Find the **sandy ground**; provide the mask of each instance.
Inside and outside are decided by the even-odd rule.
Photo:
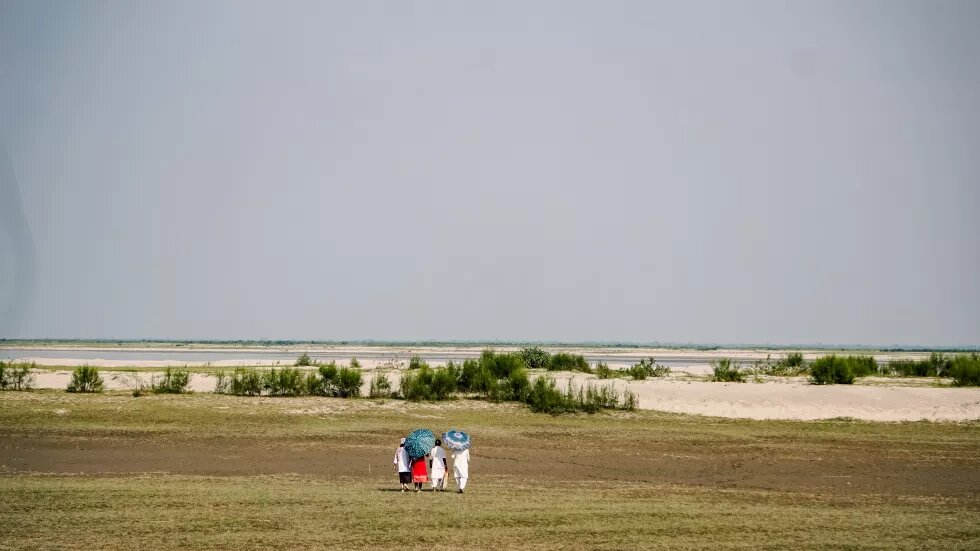
[[[807,383],[805,378],[767,378],[759,382],[735,383],[717,383],[691,379],[699,369],[686,372],[675,372],[670,378],[633,381],[618,379],[602,381],[588,375],[557,374],[556,378],[563,389],[570,378],[574,385],[612,385],[619,391],[629,390],[637,395],[640,408],[670,412],[734,418],[812,420],[844,417],[875,421],[963,421],[980,419],[980,388],[967,388],[912,386],[915,381],[876,379],[872,384],[819,386]],[[136,381],[148,382],[161,373],[150,371],[135,372],[102,372],[108,390],[132,389]],[[70,372],[37,370],[35,374],[37,388],[52,389],[65,389],[70,379]],[[193,392],[212,392],[215,385],[215,376],[208,374],[192,373],[189,387]],[[385,370],[389,379],[396,388],[400,379],[398,370]],[[374,372],[366,370],[362,391],[365,396]]]

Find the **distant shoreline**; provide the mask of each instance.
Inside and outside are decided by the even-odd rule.
[[[230,340],[126,339],[7,338],[0,340],[0,348],[46,348],[50,347],[85,348],[185,348],[253,349],[284,348],[298,351],[340,347],[371,347],[388,348],[393,347],[428,348],[521,347],[536,346],[550,348],[609,349],[636,349],[712,351],[729,350],[761,350],[782,351],[801,350],[824,351],[909,352],[971,352],[980,351],[980,345],[938,346],[915,345],[811,344],[691,343],[574,341],[527,341],[487,340],[483,341],[453,340],[284,340]]]

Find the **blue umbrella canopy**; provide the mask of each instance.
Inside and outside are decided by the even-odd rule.
[[[414,459],[426,456],[432,449],[435,445],[435,435],[431,430],[425,429],[418,429],[409,434],[405,443],[405,447],[410,457]]]
[[[471,445],[471,441],[470,436],[466,433],[452,428],[451,430],[443,434],[442,440],[449,448],[457,451],[462,450],[469,449]]]

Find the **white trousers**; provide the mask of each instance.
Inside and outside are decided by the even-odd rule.
[[[467,483],[468,477],[468,469],[462,469],[454,466],[454,477],[456,481],[457,487],[461,490],[465,489]]]

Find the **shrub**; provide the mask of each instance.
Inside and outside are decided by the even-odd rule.
[[[578,371],[588,373],[592,371],[588,363],[582,355],[572,354],[564,352],[560,352],[551,356],[550,360],[547,367],[548,371]]]
[[[550,353],[536,346],[522,349],[519,354],[525,365],[529,369],[542,369],[547,368],[551,357]]]
[[[950,366],[948,370],[948,375],[953,378],[954,385],[959,386],[980,386],[980,354],[976,353],[970,354],[961,354],[957,355],[950,360]]]
[[[523,358],[517,353],[497,353],[491,349],[487,349],[482,352],[478,362],[481,367],[491,373],[494,379],[508,378],[510,373],[525,368],[525,364]]]
[[[489,395],[490,399],[496,401],[513,401],[524,402],[529,394],[531,385],[529,376],[527,370],[522,368],[514,371],[506,378],[497,380],[490,390]]]
[[[352,367],[343,367],[338,370],[335,385],[335,396],[345,398],[359,397],[363,381],[361,369]]]
[[[425,361],[419,356],[416,355],[411,357],[408,365],[408,369],[411,370],[419,369],[423,367],[429,367],[429,364]]]
[[[804,366],[804,360],[803,356],[801,352],[791,352],[784,357],[780,362],[783,365],[788,368],[800,368]]]
[[[231,394],[241,396],[255,396],[261,394],[263,385],[263,377],[257,370],[249,368],[236,368],[230,380],[229,389]]]
[[[575,388],[570,380],[564,393],[558,389],[554,379],[547,377],[538,377],[530,387],[527,395],[526,402],[532,411],[547,413],[554,415],[570,412],[576,412],[595,413],[604,409],[635,409],[637,400],[634,394],[627,392],[621,397],[612,386],[601,387],[597,388],[591,385]]]
[[[845,356],[838,358],[848,366],[852,374],[856,377],[862,377],[876,375],[878,374],[878,365],[873,356]]]
[[[361,369],[361,364],[357,359],[356,357],[352,357],[350,362],[349,367],[353,369]]]
[[[306,389],[306,380],[301,371],[295,368],[283,368],[278,371],[274,368],[262,375],[262,388],[267,391],[270,396],[297,396],[303,394]]]
[[[216,380],[214,393],[219,394],[225,394],[229,393],[231,381],[230,377],[223,371],[219,371],[215,374]]]
[[[711,380],[717,382],[745,382],[746,374],[742,369],[740,364],[728,358],[722,358],[711,362],[713,372]]]
[[[625,371],[636,380],[644,380],[648,377],[663,377],[669,375],[670,371],[669,367],[663,366],[655,363],[654,358],[650,357],[642,360]]]
[[[765,360],[754,363],[754,370],[757,374],[773,376],[798,376],[808,373],[809,369],[805,364],[802,353],[798,352],[793,352],[774,362],[771,361],[771,357],[767,355]]]
[[[810,372],[811,382],[815,384],[852,384],[854,379],[854,374],[852,370],[852,366],[853,362],[848,362],[844,358],[840,358],[835,355],[830,355],[819,358],[812,363],[810,367]]]
[[[151,384],[152,391],[155,393],[183,393],[187,391],[187,387],[189,383],[190,375],[187,370],[172,369],[167,367],[162,377],[158,380],[155,377]]]
[[[97,368],[89,366],[82,366],[75,369],[72,375],[72,378],[67,388],[67,392],[93,393],[102,391],[104,387],[104,382],[102,378],[99,374]]]
[[[614,372],[606,363],[602,362],[598,362],[595,367],[595,372],[596,376],[600,379],[609,379],[614,376]]]
[[[428,400],[438,401],[448,399],[456,389],[457,382],[452,373],[444,368],[432,369],[426,365],[409,372],[402,377],[401,386],[401,393],[405,399],[417,401]]]
[[[25,362],[18,363],[12,361],[8,362],[0,361],[0,390],[12,390],[16,391],[29,390],[33,387],[35,377],[31,371],[37,364],[33,362],[29,364]]]
[[[894,374],[911,377],[916,377],[937,376],[941,377],[948,376],[950,369],[955,358],[951,358],[942,353],[933,352],[928,359],[917,360],[907,359],[889,361],[886,368],[886,372]]]
[[[537,412],[548,413],[554,415],[568,411],[567,402],[564,394],[558,389],[554,380],[549,377],[538,377],[531,386],[527,399],[527,403],[532,412]]]
[[[369,393],[369,397],[374,398],[379,398],[383,399],[392,397],[391,383],[386,374],[381,372],[376,372],[371,379]]]
[[[463,362],[457,378],[459,391],[483,394],[488,394],[494,387],[497,379],[486,362],[482,362],[474,359],[468,359]]]
[[[300,367],[305,367],[312,366],[313,362],[309,354],[305,352],[299,356],[295,362],[293,366]]]

